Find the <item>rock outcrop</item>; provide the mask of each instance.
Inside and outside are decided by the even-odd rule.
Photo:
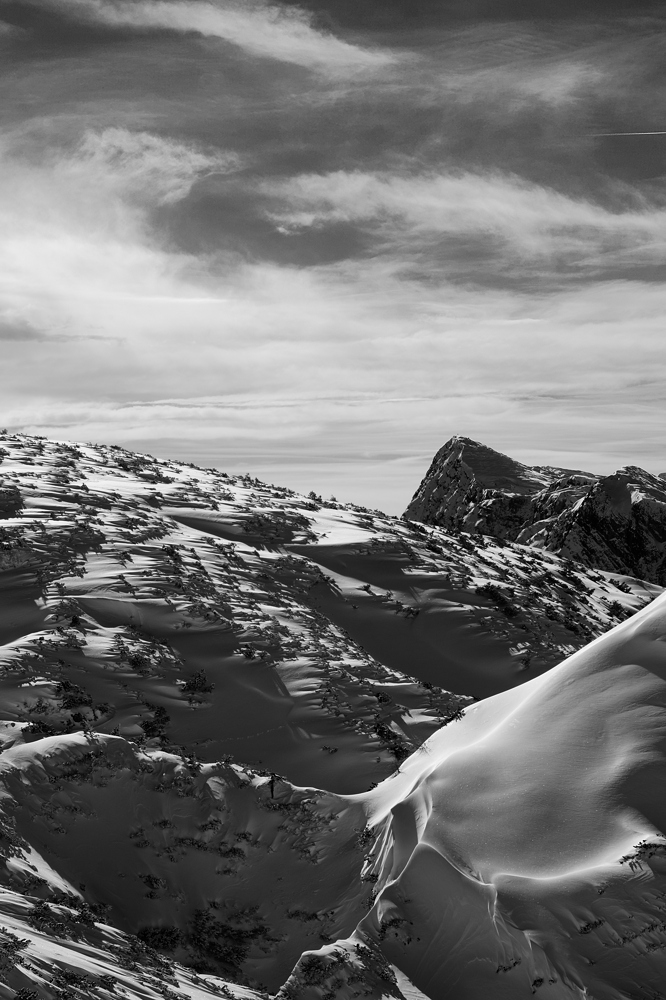
[[[454,437],[440,449],[403,516],[449,530],[466,531],[539,547],[591,567],[633,576],[663,585],[666,581],[666,484],[663,479],[631,465],[606,478],[581,471],[549,467],[529,467],[466,437]]]

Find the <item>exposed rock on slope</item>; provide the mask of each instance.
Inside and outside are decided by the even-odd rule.
[[[405,517],[450,529],[483,534],[543,548],[591,567],[643,578],[663,586],[666,582],[666,482],[636,467],[627,467],[606,478],[578,471],[546,467],[530,468],[468,438],[454,437],[439,451],[405,513]]]

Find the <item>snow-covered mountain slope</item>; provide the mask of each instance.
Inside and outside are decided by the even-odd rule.
[[[7,889],[0,889],[0,997],[23,1000],[96,998],[103,1000],[120,997],[125,1000],[206,1000],[222,997],[237,1000],[263,1000],[267,994],[180,965],[147,945],[139,938],[124,934],[108,924],[83,905],[79,896],[61,891],[57,902],[46,903]]]
[[[463,721],[441,730],[364,800],[376,841],[365,872],[376,875],[374,908],[358,927],[357,938],[399,968],[430,1000],[455,1000],[585,997],[607,1000],[662,997],[666,978],[666,647],[666,596],[539,678],[466,709]]]
[[[200,764],[192,759],[156,750],[142,751],[121,737],[77,733],[10,747],[0,757],[0,811],[8,852],[0,878],[8,888],[42,899],[27,916],[42,932],[56,932],[63,919],[75,921],[71,937],[82,922],[77,915],[64,918],[52,902],[81,907],[86,899],[94,902],[88,918],[102,915],[110,924],[196,968],[277,989],[305,949],[334,938],[356,923],[365,911],[368,892],[358,875],[363,863],[364,814],[357,804],[311,788],[297,788],[278,776],[264,776],[230,763]]]
[[[409,518],[453,530],[484,534],[546,549],[590,567],[639,577],[662,585],[666,584],[666,481],[635,467],[627,467],[606,478],[582,472],[548,467],[530,468],[466,437],[453,437],[439,450],[404,515]]]
[[[390,955],[375,896],[385,879],[383,844],[393,835],[388,816],[403,796],[403,775],[431,757],[429,738],[465,731],[488,695],[518,698],[566,657],[652,601],[662,588],[636,578],[594,570],[530,546],[432,527],[237,477],[102,446],[72,445],[19,435],[3,435],[0,471],[0,1000],[53,1000],[58,997],[261,995],[264,990],[286,997],[421,996],[422,981],[409,964]]]

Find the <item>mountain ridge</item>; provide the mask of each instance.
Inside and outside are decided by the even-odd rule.
[[[577,470],[525,466],[471,439],[457,436],[450,439],[438,452],[403,516],[410,519],[453,530],[479,533],[541,548],[594,568],[634,575],[662,585],[666,582],[666,488],[663,479],[634,466],[626,466],[610,476],[599,476]]]
[[[290,1000],[419,999],[485,1000],[485,996],[561,995],[553,984],[534,985],[544,970],[568,983],[585,983],[580,955],[530,958],[510,928],[517,919],[505,885],[497,913],[499,938],[486,928],[477,940],[481,980],[462,969],[433,967],[427,980],[417,968],[418,937],[434,934],[427,909],[409,910],[410,892],[389,891],[394,867],[424,854],[423,822],[448,823],[454,806],[462,816],[481,815],[471,790],[458,790],[447,806],[429,775],[450,773],[440,748],[464,745],[471,726],[490,747],[495,729],[508,741],[492,751],[496,759],[522,760],[506,707],[528,705],[530,692],[552,691],[553,677],[566,676],[574,687],[560,714],[573,725],[571,739],[548,729],[553,758],[585,740],[585,704],[604,705],[604,693],[579,686],[575,656],[616,648],[614,627],[659,630],[661,586],[630,575],[591,568],[541,548],[473,532],[443,529],[220,472],[107,447],[4,434],[0,443],[0,495],[10,498],[0,512],[0,1000],[112,1000],[201,1000],[213,996]],[[454,894],[439,915],[447,936],[473,910],[476,842],[470,832],[457,847],[447,840],[429,880],[453,866]],[[579,904],[565,887],[561,905],[584,927],[600,919],[587,896]],[[636,684],[617,689],[642,719],[653,718]],[[628,902],[654,924],[654,908],[630,887]],[[528,781],[521,800],[527,810],[537,793]],[[539,780],[556,790],[545,762]],[[542,713],[555,701],[538,695]]]

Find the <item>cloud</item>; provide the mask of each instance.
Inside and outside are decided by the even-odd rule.
[[[36,329],[27,322],[21,318],[15,318],[10,313],[0,314],[0,341],[10,342],[13,341],[21,342],[30,341],[38,341],[44,339],[44,334],[40,331]]]
[[[99,338],[128,339],[144,321],[149,309],[156,317],[173,309],[172,300],[220,299],[218,294],[197,285],[193,276],[203,270],[196,258],[164,248],[151,223],[152,211],[185,196],[198,178],[214,170],[227,170],[235,158],[226,154],[209,154],[157,136],[114,128],[85,134],[80,143],[68,150],[49,148],[38,156],[32,147],[25,153],[25,135],[17,144],[23,154],[7,140],[0,156],[0,310],[11,319],[10,331],[27,331],[46,338],[81,337],[91,342],[80,348],[81,355],[99,350]]]
[[[124,195],[130,194],[158,204],[171,204],[185,197],[197,180],[213,173],[227,173],[240,167],[240,158],[234,153],[215,151],[209,152],[146,132],[134,132],[121,128],[108,128],[100,132],[87,131],[75,154],[66,164],[61,159],[60,168],[68,170],[73,176],[80,172],[89,178],[92,172],[97,172],[105,183],[120,187]]]
[[[643,438],[656,452],[660,446],[653,412],[636,407],[645,394],[645,380],[666,377],[661,339],[666,290],[656,283],[596,281],[547,295],[541,289],[479,288],[433,271],[425,279],[405,266],[413,247],[427,247],[430,234],[494,234],[516,247],[526,262],[531,244],[540,252],[592,233],[585,246],[599,246],[599,233],[647,232],[656,243],[662,222],[648,221],[648,205],[613,211],[498,173],[422,174],[415,178],[376,172],[309,174],[284,182],[235,179],[260,198],[282,199],[284,225],[324,225],[338,215],[381,230],[376,254],[319,266],[288,267],[231,253],[183,253],[159,227],[200,176],[235,168],[235,158],[149,133],[115,129],[87,132],[79,143],[38,152],[29,143],[7,144],[0,159],[0,307],[11,335],[34,331],[32,338],[3,339],[3,424],[67,438],[104,440],[264,475],[272,480],[302,482],[333,455],[339,486],[323,476],[308,486],[384,506],[370,480],[355,494],[359,465],[378,470],[383,453],[406,459],[375,478],[398,511],[406,503],[421,473],[406,456],[431,454],[453,432],[469,433],[501,448],[576,449],[583,422],[587,442]],[[591,465],[568,454],[564,465]]]
[[[17,329],[32,329],[47,337],[36,365],[19,365],[6,391],[77,401],[103,396],[115,401],[204,396],[294,397],[294,386],[316,385],[317,393],[399,399],[457,393],[537,393],[545,386],[585,385],[592,365],[596,385],[609,365],[616,384],[625,370],[623,338],[631,325],[639,351],[630,368],[641,375],[659,362],[653,347],[665,304],[663,289],[638,282],[605,282],[544,297],[539,287],[519,293],[453,282],[445,270],[422,277],[405,266],[409,259],[395,241],[386,253],[315,267],[287,267],[228,254],[178,252],[153,224],[153,207],[186,191],[201,170],[210,170],[210,157],[160,138],[112,132],[90,135],[70,152],[48,153],[38,162],[7,153],[0,162],[0,305]],[[604,235],[656,240],[665,222],[659,212],[616,213],[508,178],[475,176],[408,179],[368,174],[305,176],[270,188],[270,193],[309,207],[306,223],[317,224],[335,214],[362,221],[396,220],[415,237],[423,233],[497,233],[526,255],[573,239],[597,241]],[[303,224],[300,207],[289,210],[289,224]],[[164,151],[158,183],[155,179],[156,148]],[[573,366],[569,353],[585,350],[584,362]],[[83,338],[65,347],[63,336]],[[445,386],[438,373],[449,372]]]
[[[0,41],[12,39],[17,35],[22,35],[21,29],[0,19]]]
[[[534,63],[521,61],[484,69],[470,69],[465,72],[445,72],[439,76],[438,85],[442,94],[449,98],[454,97],[460,104],[468,104],[489,98],[493,107],[501,103],[509,114],[522,111],[526,107],[537,103],[551,106],[555,109],[577,103],[596,95],[598,88],[607,83],[608,73],[605,67],[567,56]]]
[[[666,241],[666,210],[631,196],[632,206],[613,209],[525,181],[520,177],[498,173],[462,172],[405,176],[377,173],[339,171],[325,174],[306,174],[282,181],[270,180],[261,185],[265,194],[281,199],[286,207],[273,211],[275,222],[291,230],[342,222],[352,222],[377,226],[379,235],[397,240],[402,247],[407,236],[422,244],[423,239],[438,236],[486,237],[499,240],[522,258],[568,256],[573,260],[607,251],[630,251],[649,260],[662,258]]]
[[[511,23],[478,20],[473,26],[439,33],[436,44],[422,52],[424,81],[432,91],[448,99],[453,98],[464,105],[489,98],[493,112],[500,103],[510,112],[522,109],[522,104],[535,102],[547,111],[571,104],[594,95],[612,83],[614,46],[609,40],[613,31],[602,34],[592,26],[582,23],[557,26],[553,23],[546,32],[531,19]]]
[[[178,32],[193,32],[210,37],[218,37],[242,49],[250,55],[290,63],[333,76],[376,70],[392,64],[395,58],[392,54],[378,50],[364,48],[348,43],[332,34],[319,31],[313,26],[311,15],[296,7],[255,0],[158,0],[42,0],[42,2],[82,18],[115,27],[126,26],[142,29],[166,29]]]

